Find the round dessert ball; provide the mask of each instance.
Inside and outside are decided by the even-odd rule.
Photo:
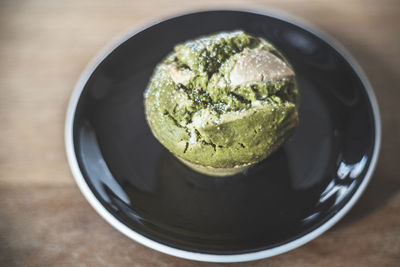
[[[203,37],[180,44],[156,67],[144,96],[144,101],[147,121],[155,137],[171,152],[188,166],[198,171],[209,175],[222,176],[233,175],[266,158],[280,147],[291,135],[298,122],[298,103],[299,95],[293,69],[281,53],[264,39],[251,36],[241,31],[225,32]]]

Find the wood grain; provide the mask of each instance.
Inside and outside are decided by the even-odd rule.
[[[64,120],[68,100],[76,81],[87,63],[106,43],[126,30],[169,15],[194,9],[218,7],[277,8],[303,18],[335,37],[353,54],[365,71],[373,84],[380,106],[383,124],[383,140],[380,158],[374,177],[362,198],[343,220],[322,236],[296,250],[269,259],[238,265],[239,266],[400,266],[400,166],[398,158],[400,147],[400,114],[399,110],[400,90],[400,1],[395,0],[373,1],[309,1],[305,0],[291,1],[246,1],[242,0],[193,2],[181,0],[163,1],[159,0],[133,1],[78,0],[66,1],[37,0],[13,1],[0,1],[0,266],[210,266],[219,265],[188,261],[159,253],[135,243],[115,230],[98,216],[80,193],[69,170],[65,154],[63,136]]]

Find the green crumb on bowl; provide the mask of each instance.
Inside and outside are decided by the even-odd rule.
[[[279,148],[291,135],[298,122],[298,102],[299,97],[293,69],[280,52],[265,40],[251,36],[241,31],[235,31],[207,36],[176,45],[174,49],[156,68],[144,96],[146,118],[155,137],[170,151],[179,158],[191,163],[212,168],[231,168],[253,164],[264,159]]]

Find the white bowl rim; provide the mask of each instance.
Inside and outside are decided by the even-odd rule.
[[[70,99],[66,115],[65,128],[65,142],[67,157],[71,171],[80,190],[90,204],[100,215],[104,219],[116,229],[128,237],[145,246],[164,253],[178,257],[192,260],[208,262],[243,262],[261,259],[277,255],[294,249],[316,238],[333,226],[351,209],[362,194],[370,180],[377,163],[381,142],[381,134],[382,130],[379,110],[376,98],[371,85],[368,79],[360,66],[345,48],[334,39],[320,30],[301,19],[297,18],[280,10],[268,9],[268,11],[229,8],[227,9],[205,9],[181,13],[162,19],[146,25],[133,31],[131,30],[127,33],[113,41],[102,49],[98,55],[90,62],[80,77],[74,89]],[[86,182],[80,170],[75,153],[73,137],[73,126],[76,107],[84,87],[92,73],[98,66],[113,50],[133,36],[151,27],[167,20],[182,16],[194,14],[201,12],[212,12],[215,11],[223,11],[244,12],[276,18],[299,26],[314,34],[332,46],[337,52],[343,56],[352,67],[359,77],[365,88],[371,104],[375,123],[375,143],[373,153],[369,167],[363,180],[353,195],[341,209],[327,221],[312,231],[296,239],[278,246],[260,251],[238,254],[229,254],[225,255],[194,252],[171,247],[148,238],[136,232],[128,227],[111,214],[100,202],[95,196]]]

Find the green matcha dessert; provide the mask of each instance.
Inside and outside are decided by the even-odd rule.
[[[235,31],[207,36],[176,45],[174,49],[156,68],[144,96],[144,101],[147,121],[155,137],[171,152],[186,165],[202,173],[215,176],[224,176],[236,174],[264,159],[279,148],[291,135],[298,122],[298,92],[292,67],[278,50],[265,40],[251,36],[241,31]]]

